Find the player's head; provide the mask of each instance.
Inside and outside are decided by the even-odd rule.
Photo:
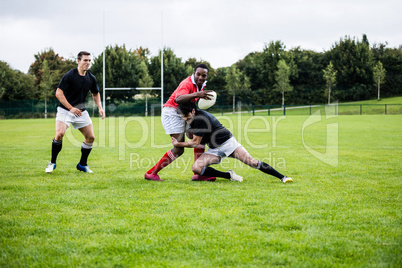
[[[197,110],[196,106],[194,102],[190,101],[190,102],[183,103],[178,105],[177,111],[182,117],[186,122],[190,124],[192,122]]]
[[[209,69],[207,65],[203,64],[199,64],[195,67],[194,72],[194,78],[195,82],[200,89],[206,80],[207,80],[208,76]]]
[[[77,56],[78,66],[78,68],[84,71],[87,71],[89,68],[91,64],[91,54],[89,52],[85,51],[80,51]]]
[[[194,72],[196,72],[198,68],[206,69],[208,73],[209,71],[209,69],[207,65],[202,63],[199,64],[198,63],[194,69]]]
[[[84,55],[86,56],[90,56],[91,54],[89,52],[85,51],[80,51],[77,56],[77,60],[80,61]]]

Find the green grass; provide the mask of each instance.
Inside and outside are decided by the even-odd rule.
[[[350,102],[350,104],[402,104],[402,96],[398,96],[400,97],[395,97],[380,99],[380,101],[376,100],[378,99],[369,100],[354,102]]]
[[[330,113],[338,115],[389,115],[402,114],[402,104],[386,104],[388,105],[380,104],[340,104],[335,106],[334,105],[330,106],[322,105],[318,106],[312,105],[311,107],[301,106],[286,106],[285,114],[286,116],[301,115],[311,115],[316,113],[325,114]],[[284,113],[282,108],[275,107],[270,109],[270,116],[283,116]],[[268,108],[264,107],[256,107],[255,115],[264,116],[268,115]]]
[[[285,115],[309,115],[320,112],[321,114],[332,113],[339,115],[376,115],[387,114],[391,115],[396,114],[402,114],[402,97],[393,97],[389,98],[381,99],[380,101],[376,100],[371,100],[355,102],[341,103],[337,103],[337,106],[326,107],[326,105],[311,105],[311,107],[306,105],[286,106]],[[279,106],[270,106],[270,116],[279,116],[284,115],[283,109]],[[268,115],[268,106],[256,106],[255,109],[256,110],[255,115],[265,116]],[[327,112],[326,109],[330,109]],[[252,108],[249,108],[250,111]]]
[[[302,129],[309,116],[268,117],[244,115],[220,115],[221,122],[232,130],[237,138],[255,158],[264,160],[294,179],[294,183],[283,185],[280,181],[228,158],[217,168],[223,170],[231,168],[244,177],[242,184],[220,179],[213,183],[191,182],[192,150],[186,150],[185,154],[159,173],[165,182],[151,182],[143,180],[143,174],[170,148],[168,136],[164,134],[159,118],[108,118],[104,121],[93,118],[97,142],[90,156],[89,165],[95,174],[85,174],[74,170],[80,156],[81,135],[77,130],[67,133],[58,159],[57,168],[52,174],[45,174],[44,170],[49,160],[51,143],[54,133],[54,119],[18,120],[0,120],[0,267],[239,267],[284,266],[299,267],[402,267],[401,223],[402,157],[402,115],[358,115],[329,117]],[[327,152],[327,125],[338,127],[338,165],[329,165],[311,155],[302,143],[323,155]]]

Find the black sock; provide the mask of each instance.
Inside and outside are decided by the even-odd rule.
[[[280,173],[277,171],[272,167],[266,163],[264,162],[259,161],[257,166],[257,170],[258,169],[267,174],[277,177],[277,178],[281,179],[285,176]]]
[[[92,149],[92,145],[88,145],[84,143],[83,142],[81,149],[81,154],[80,165],[83,166],[87,166],[87,160],[90,153]]]
[[[56,163],[56,160],[58,155],[62,148],[62,139],[61,141],[57,141],[54,139],[53,138],[52,145],[52,150],[51,163]]]
[[[215,169],[211,167],[204,167],[201,172],[200,175],[210,177],[219,177],[229,179],[231,178],[229,172],[223,172]]]

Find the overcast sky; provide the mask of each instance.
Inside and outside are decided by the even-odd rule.
[[[27,72],[29,67],[34,61],[34,55],[49,48],[65,58],[74,58],[80,50],[90,51],[96,58],[107,45],[125,45],[129,49],[135,49],[140,46],[149,48],[154,56],[163,45],[172,48],[176,55],[184,61],[191,57],[208,61],[214,68],[230,66],[251,52],[263,50],[265,44],[277,40],[282,41],[288,49],[298,46],[320,52],[330,50],[332,45],[346,35],[362,40],[362,34],[366,34],[371,44],[388,42],[388,47],[399,47],[402,43],[402,0],[396,0],[260,0],[112,0],[0,0],[0,60],[8,63],[12,68]]]

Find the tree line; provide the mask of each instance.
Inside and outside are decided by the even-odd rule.
[[[168,98],[182,80],[193,73],[194,66],[199,63],[206,63],[210,69],[207,89],[218,91],[218,105],[234,105],[238,102],[257,105],[276,105],[319,104],[334,101],[353,101],[376,98],[382,96],[388,97],[402,95],[402,48],[388,48],[386,43],[370,45],[367,36],[363,35],[362,39],[346,36],[334,43],[328,51],[316,52],[298,47],[287,49],[282,41],[272,41],[265,44],[262,51],[252,52],[231,66],[214,69],[208,61],[190,58],[185,61],[175,55],[173,49],[167,47],[163,48],[164,74],[164,98]],[[5,101],[12,100],[43,99],[45,101],[54,98],[54,93],[63,74],[77,65],[75,60],[62,58],[51,48],[35,55],[35,60],[30,67],[27,74],[11,69],[6,62],[0,61],[0,99]],[[160,52],[152,57],[148,48],[127,49],[124,45],[107,46],[105,51],[93,59],[91,71],[97,78],[99,86],[102,92],[103,68],[103,54],[105,53],[106,70],[106,87],[161,87],[161,59]],[[122,91],[106,91],[108,101],[122,103],[144,102],[144,96],[159,102],[161,91]]]

